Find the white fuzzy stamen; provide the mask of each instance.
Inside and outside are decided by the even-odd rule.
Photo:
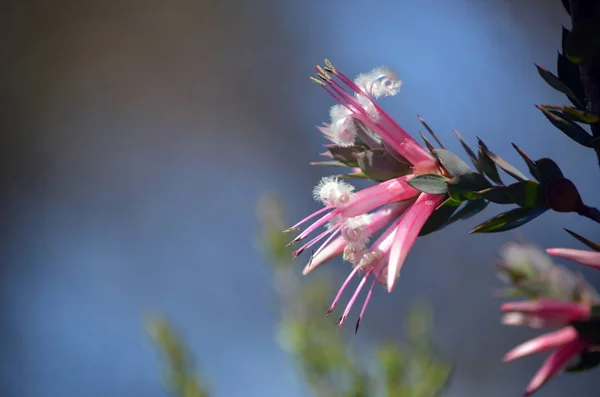
[[[357,249],[362,249],[366,246],[370,237],[370,234],[367,227],[371,222],[371,216],[368,214],[364,214],[359,216],[347,219],[344,226],[341,231],[342,235],[347,242]]]
[[[340,181],[335,177],[324,177],[314,189],[313,191],[313,195],[316,200],[321,201],[325,206],[344,207],[349,202],[353,191],[354,191],[354,186],[344,182]]]
[[[356,93],[355,96],[358,102],[361,104],[367,115],[372,121],[376,122],[380,119],[380,114],[375,105],[372,101],[367,95]]]
[[[379,98],[381,96],[393,96],[399,93],[402,82],[395,71],[388,67],[382,66],[372,70],[371,72],[357,76],[354,82],[369,95],[375,98]]]
[[[330,126],[330,134],[332,141],[340,146],[345,147],[352,146],[355,142],[357,134],[356,127],[354,120],[351,116],[351,111],[342,105],[334,105],[330,111],[331,122]]]
[[[357,248],[351,244],[349,244],[344,247],[343,256],[343,260],[347,261],[353,264],[357,264],[363,255],[363,251]]]
[[[368,268],[370,267],[378,261],[380,257],[379,253],[375,251],[371,251],[364,254],[358,263],[357,267],[364,268]]]

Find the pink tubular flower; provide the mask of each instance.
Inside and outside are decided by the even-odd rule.
[[[538,300],[536,301],[513,302],[502,305],[502,311],[507,312],[503,319],[504,324],[519,325],[528,325],[536,328],[545,327],[559,328],[558,330],[540,336],[526,342],[514,348],[504,356],[504,362],[510,361],[547,350],[555,349],[554,353],[551,354],[531,381],[525,392],[525,396],[530,396],[556,374],[567,366],[570,361],[591,345],[591,342],[581,338],[575,329],[569,323],[589,319],[592,310],[586,305],[547,300]]]
[[[375,102],[377,97],[395,95],[402,83],[390,69],[381,67],[360,75],[353,81],[338,71],[326,60],[326,68],[316,67],[319,79],[314,79],[340,103],[330,110],[331,123],[317,128],[331,141],[339,147],[353,147],[357,138],[371,145],[380,146],[385,143],[412,166],[412,173],[384,181],[356,193],[353,186],[334,177],[324,177],[314,190],[314,198],[323,203],[324,207],[299,222],[288,230],[295,230],[310,220],[317,218],[289,244],[296,243],[303,240],[322,227],[326,228],[295,251],[295,257],[324,239],[323,243],[312,255],[303,271],[304,275],[331,259],[340,255],[353,265],[353,270],[341,287],[331,306],[328,315],[334,309],[345,289],[358,272],[364,274],[340,319],[339,326],[343,324],[362,289],[371,276],[373,281],[367,293],[357,324],[357,329],[370,299],[376,281],[382,282],[391,293],[406,258],[426,221],[444,199],[444,195],[423,193],[411,187],[406,181],[415,175],[425,173],[441,173],[437,160],[422,147]],[[387,226],[382,235],[370,244],[370,237]]]
[[[551,248],[547,249],[547,253],[554,256],[562,258],[587,266],[597,269],[600,269],[600,252],[563,248]]]

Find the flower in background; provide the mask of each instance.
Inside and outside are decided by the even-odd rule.
[[[358,319],[357,330],[377,281],[385,285],[390,293],[393,289],[406,258],[425,223],[445,198],[444,194],[424,193],[410,186],[407,180],[419,174],[444,174],[443,169],[429,151],[421,146],[380,107],[375,100],[382,96],[392,96],[398,93],[401,83],[394,71],[384,67],[377,68],[352,80],[335,69],[327,60],[326,67],[317,66],[317,78],[312,78],[340,103],[330,109],[330,122],[318,128],[334,145],[328,146],[330,156],[363,172],[379,184],[357,192],[353,186],[337,177],[326,177],[314,188],[314,197],[325,206],[299,222],[288,230],[295,230],[313,218],[317,218],[289,244],[296,243],[304,240],[319,229],[324,229],[294,252],[294,257],[324,240],[312,255],[304,274],[333,258],[340,255],[354,267],[341,287],[331,306],[328,315],[334,309],[347,285],[359,273],[364,275],[337,324],[343,325],[352,307],[369,278],[373,279]],[[374,234],[388,226],[374,242],[370,241]]]
[[[513,302],[502,305],[502,311],[506,312],[503,318],[503,323],[507,325],[524,325],[536,328],[558,328],[558,330],[537,337],[518,346],[506,354],[504,358],[505,362],[521,358],[533,354],[549,350],[554,350],[536,374],[526,389],[525,396],[530,396],[535,392],[556,374],[566,368],[571,361],[591,346],[593,342],[582,336],[574,325],[579,322],[584,322],[590,319],[592,311],[590,307],[586,305],[549,300],[537,300],[533,301]]]
[[[600,269],[600,252],[591,251],[585,250],[571,249],[565,248],[551,248],[547,249],[547,253],[551,255],[565,259],[590,267],[597,269]]]

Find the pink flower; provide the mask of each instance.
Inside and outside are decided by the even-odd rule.
[[[569,323],[589,319],[592,310],[586,305],[548,300],[532,301],[513,302],[502,305],[502,311],[507,312],[503,319],[504,324],[517,325],[528,325],[537,328],[548,327],[560,329],[540,336],[526,342],[514,348],[503,357],[505,362],[517,359],[540,352],[555,349],[554,353],[551,354],[531,381],[525,392],[525,396],[530,396],[556,374],[567,366],[570,361],[591,345],[591,342],[581,338],[575,329]]]
[[[325,229],[294,252],[295,257],[324,239],[320,247],[314,252],[304,270],[304,274],[333,258],[340,255],[353,265],[353,269],[336,296],[328,313],[336,306],[344,290],[357,273],[363,273],[363,277],[340,318],[339,325],[343,324],[366,282],[372,276],[373,280],[364,302],[357,324],[357,329],[370,299],[376,281],[382,282],[391,293],[408,254],[425,223],[442,201],[445,195],[423,193],[411,187],[406,181],[418,173],[441,173],[437,161],[426,149],[422,147],[375,102],[377,97],[395,95],[402,83],[391,70],[383,67],[377,68],[367,74],[359,75],[354,81],[337,71],[327,60],[327,68],[317,67],[319,79],[314,79],[339,102],[330,111],[331,122],[319,128],[328,139],[340,146],[352,146],[357,138],[378,145],[381,140],[412,164],[412,174],[385,181],[355,193],[353,186],[334,177],[323,178],[314,191],[314,198],[323,203],[324,207],[299,222],[288,230],[294,230],[314,218],[318,218],[291,242],[296,243],[306,238],[321,227]],[[387,226],[391,225],[370,245],[370,237]]]
[[[573,249],[563,248],[551,248],[547,249],[547,253],[554,256],[562,258],[587,266],[597,269],[600,269],[600,252]]]

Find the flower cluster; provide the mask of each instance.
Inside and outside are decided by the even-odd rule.
[[[514,348],[504,356],[504,361],[510,361],[544,351],[554,350],[535,375],[526,389],[525,396],[531,395],[535,392],[557,373],[563,370],[576,370],[580,367],[595,366],[600,363],[596,353],[600,345],[600,319],[597,293],[582,281],[575,284],[567,271],[557,268],[563,277],[559,279],[547,277],[538,293],[533,293],[534,300],[505,303],[501,308],[505,313],[502,322],[506,325],[523,325],[537,329],[552,328],[556,330],[532,339]],[[560,248],[553,248],[546,250],[549,254],[595,268],[600,269],[600,252]],[[536,277],[529,269],[521,268],[521,278],[510,280],[516,285]],[[551,266],[538,266],[547,261],[541,256],[537,256],[537,270],[548,275],[555,273]],[[518,274],[516,267],[504,265],[503,270],[506,274]],[[551,299],[545,297],[552,291],[563,299]],[[532,290],[521,290],[531,294]]]
[[[292,243],[303,241],[319,229],[324,229],[294,252],[295,257],[319,242],[325,240],[314,252],[304,270],[305,274],[327,261],[340,255],[354,267],[330,307],[329,314],[337,304],[343,291],[357,274],[361,273],[363,277],[339,320],[339,326],[343,324],[369,277],[373,279],[357,323],[357,330],[377,280],[386,286],[391,293],[408,254],[424,224],[444,199],[444,195],[425,193],[410,186],[407,182],[411,177],[421,174],[443,174],[444,170],[428,150],[422,147],[375,102],[378,97],[397,95],[402,82],[393,71],[384,67],[377,68],[352,80],[334,68],[330,62],[326,61],[326,67],[316,66],[317,78],[312,78],[339,102],[330,109],[330,122],[318,128],[326,138],[335,144],[329,147],[331,153],[338,153],[356,146],[387,157],[394,165],[385,169],[393,171],[376,185],[357,192],[353,186],[337,177],[326,177],[314,188],[314,198],[323,204],[323,208],[300,221],[288,230],[296,230],[310,220],[318,218],[295,238]],[[372,237],[381,230],[385,230],[372,242]],[[354,159],[349,155],[349,163]]]

